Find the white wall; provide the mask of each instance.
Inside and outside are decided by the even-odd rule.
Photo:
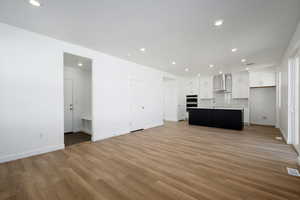
[[[91,80],[92,82],[92,76],[91,69],[83,69],[76,67],[71,67],[65,66],[64,69],[64,79],[69,79],[73,81],[73,132],[86,131],[84,132],[91,133],[91,127],[84,127],[82,123],[82,118],[85,117],[91,117],[92,115],[92,97],[91,93],[92,87]]]
[[[254,124],[275,126],[276,124],[276,87],[271,87],[267,88],[251,88],[250,91],[250,123]]]
[[[145,80],[145,99],[147,103],[147,128],[163,124],[163,97],[162,82],[163,72],[113,57],[82,47],[54,39],[0,23],[0,89],[1,93],[0,100],[0,162],[63,148],[64,144],[63,137],[64,127],[63,98],[63,52],[90,58],[93,62],[92,74],[93,108],[93,140],[98,140],[129,132],[130,128],[129,95],[129,77],[138,77]]]
[[[289,46],[286,51],[280,65],[276,71],[281,72],[281,107],[278,106],[277,104],[277,108],[279,113],[279,124],[281,131],[287,141],[288,127],[288,60],[291,55],[296,49],[300,47],[300,23],[299,23],[296,31],[293,37],[290,42]]]

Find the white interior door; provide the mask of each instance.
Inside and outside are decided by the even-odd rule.
[[[65,133],[69,132],[73,132],[73,81],[68,79],[65,79],[64,82],[64,131]]]
[[[145,99],[144,101],[145,95],[145,89],[143,86],[143,82],[138,80],[130,80],[130,86],[131,100],[131,104],[130,108],[131,112],[131,131],[135,131],[137,130],[144,129],[145,127]]]
[[[178,110],[178,97],[176,81],[172,80],[165,80],[163,81],[164,89],[164,114],[163,119],[167,121],[178,121],[178,115],[179,117]]]

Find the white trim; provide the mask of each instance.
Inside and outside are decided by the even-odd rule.
[[[294,147],[299,156],[300,156],[300,146],[293,144]]]
[[[164,121],[177,122],[179,121],[178,118],[168,118],[164,119]]]
[[[288,138],[287,134],[285,134],[284,130],[281,128],[279,128],[280,131],[282,136],[283,136],[286,142],[287,142],[287,136]]]
[[[300,57],[298,56],[296,56],[295,61],[296,66],[295,67],[295,139],[294,144],[298,145],[299,143],[299,110],[299,73],[300,61]]]
[[[277,73],[276,71],[276,78],[277,76],[276,81],[276,128],[280,128],[280,114],[282,107],[282,92],[281,88],[282,82],[282,72],[278,71]]]
[[[0,158],[0,163],[8,162],[10,161],[17,160],[19,159],[28,157],[33,156],[50,152],[60,150],[65,148],[65,146],[66,145],[63,144],[59,145],[49,146],[37,149],[34,150],[21,153],[18,153],[4,156]]]
[[[152,124],[148,126],[145,127],[145,130],[148,129],[159,127],[164,125],[164,123],[162,120],[161,122]]]
[[[107,139],[123,135],[129,134],[131,132],[125,131],[127,132],[123,132],[116,134],[115,134],[112,136],[98,137],[96,139],[96,134],[94,135],[92,135],[92,142],[96,142]]]
[[[115,136],[111,136],[99,137],[97,138],[92,136],[92,142],[95,142],[111,138],[123,135],[130,134],[130,131],[125,131],[127,132],[123,132],[116,134],[113,135]],[[144,130],[145,130],[153,128],[160,127],[164,125],[163,121],[162,123],[154,124],[151,125],[146,127]]]
[[[298,123],[299,117],[299,65],[299,57],[298,52],[294,53],[293,52],[293,56],[288,60],[288,138],[287,143],[290,144],[296,144],[296,146],[299,142],[299,121]]]
[[[294,144],[296,143],[297,131],[297,126],[298,128],[297,121],[297,117],[296,117],[298,112],[297,107],[297,98],[298,100],[297,94],[298,94],[296,90],[298,90],[297,83],[298,79],[297,68],[297,60],[294,56],[288,60],[288,138],[287,143],[290,144]]]

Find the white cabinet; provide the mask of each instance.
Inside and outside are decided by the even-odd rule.
[[[212,99],[214,98],[213,91],[213,77],[211,76],[201,76],[199,79],[199,99]]]
[[[271,70],[267,69],[263,71],[251,71],[250,74],[250,87],[268,87],[275,86],[276,84],[276,74],[274,70]]]
[[[232,76],[232,98],[237,99],[249,98],[249,74],[246,70],[245,72],[233,73]]]
[[[186,80],[185,89],[185,95],[198,95],[199,89],[199,82],[198,78],[194,78]]]

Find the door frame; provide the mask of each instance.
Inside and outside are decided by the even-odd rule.
[[[299,78],[300,53],[298,49],[297,51],[295,51],[294,55],[289,58],[288,63],[288,136],[287,143],[290,144],[298,145],[299,143],[299,80],[300,76]],[[294,120],[294,124],[292,123]]]
[[[97,141],[95,140],[94,127],[94,110],[93,112],[94,104],[94,75],[93,71],[94,61],[92,58],[82,55],[79,54],[81,53],[78,53],[70,51],[63,51],[62,54],[62,70],[63,74],[62,78],[63,84],[63,89],[64,87],[65,73],[64,69],[65,67],[64,62],[64,58],[65,54],[71,54],[76,56],[83,57],[87,58],[91,60],[91,82],[91,89],[90,87],[91,97],[90,101],[91,105],[91,141],[93,142]],[[74,88],[73,86],[72,88],[72,93],[73,109],[74,107]],[[63,144],[65,144],[64,137],[64,122],[63,125]],[[63,92],[63,109],[64,107],[64,90]],[[72,114],[73,121],[74,121],[74,111]],[[63,110],[63,121],[64,119],[64,108]],[[72,124],[72,129],[74,129],[73,123]],[[74,86],[74,81],[71,79],[68,80],[72,80]]]

